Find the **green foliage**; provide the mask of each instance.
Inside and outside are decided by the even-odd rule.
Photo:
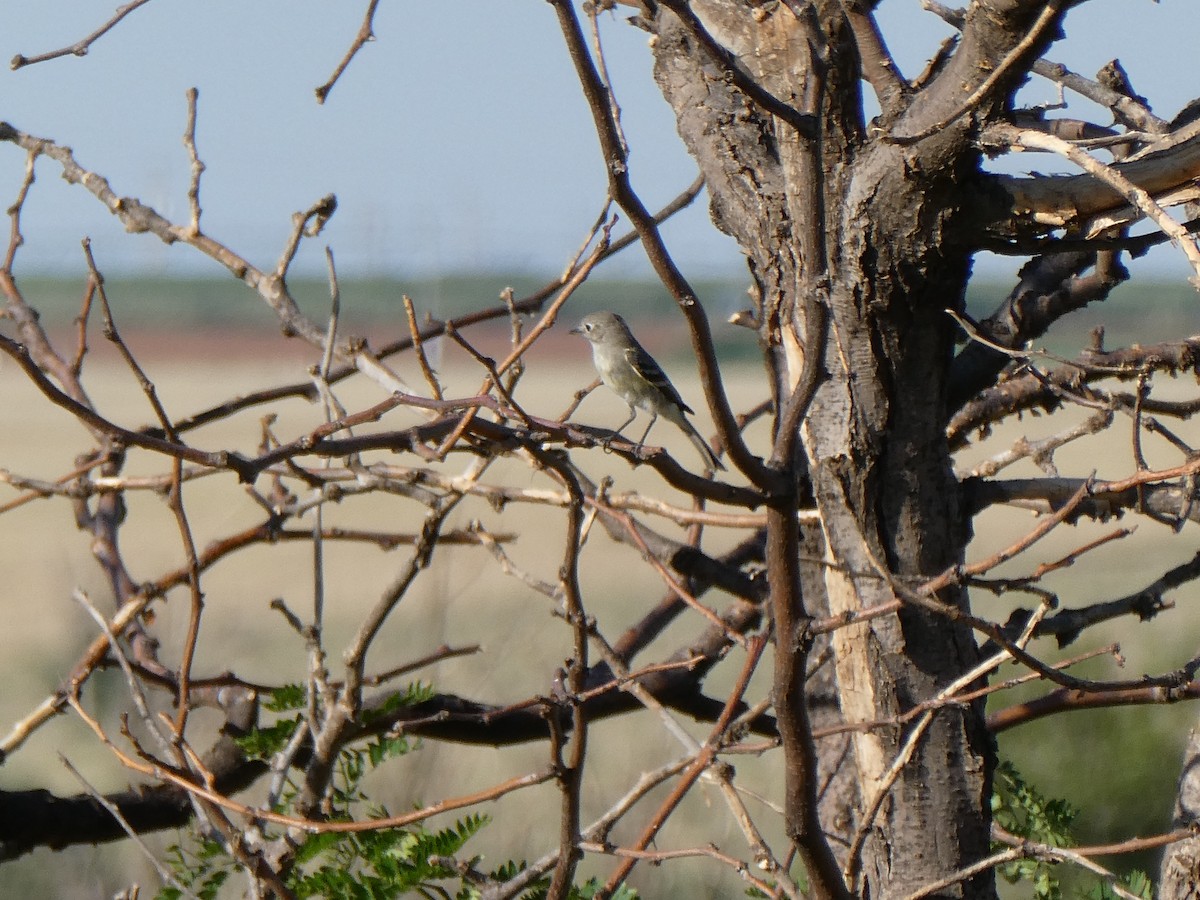
[[[299,684],[288,684],[274,690],[269,698],[263,702],[263,708],[269,711],[278,712],[296,711],[304,707],[306,698],[306,690],[304,686]]]
[[[795,878],[795,883],[801,894],[806,895],[809,893],[809,887],[807,875],[803,868],[799,868]],[[753,900],[764,900],[772,895],[763,892],[755,886],[751,885],[744,890],[744,895]]]
[[[377,767],[389,758],[402,756],[408,753],[412,748],[407,738],[401,737],[382,737],[370,743],[365,747],[371,767]]]
[[[284,879],[299,898],[319,897],[325,900],[377,900],[413,895],[472,900],[480,895],[475,883],[481,876],[492,881],[506,881],[516,876],[525,865],[510,860],[488,874],[477,869],[478,858],[458,859],[459,854],[490,820],[486,815],[473,814],[440,831],[431,831],[421,826],[339,833],[334,831],[307,835],[295,850]],[[361,806],[369,818],[387,818],[387,809],[373,808],[362,786],[365,775],[385,762],[412,752],[415,746],[408,738],[383,735],[359,745],[345,747],[337,754],[328,797],[331,821],[352,821]],[[198,839],[194,850],[170,847],[168,862],[178,883],[203,900],[214,900],[236,865],[219,843]],[[247,757],[267,760],[285,747],[298,728],[305,728],[303,716],[293,715],[256,729],[236,741]],[[433,687],[416,682],[388,696],[363,715],[364,722],[377,721],[398,710],[425,701],[435,693]],[[275,713],[290,713],[304,707],[306,698],[304,686],[288,685],[274,691],[263,707]],[[594,879],[570,889],[571,900],[590,900],[602,886]],[[545,897],[550,880],[541,878],[525,896],[529,900]],[[183,893],[175,887],[163,887],[155,900],[177,900]],[[613,896],[614,900],[638,900],[637,892],[623,885]],[[287,813],[296,794],[294,787],[283,793],[278,809]],[[442,882],[459,882],[453,895]]]
[[[998,765],[995,774],[992,807],[993,819],[997,825],[1018,837],[1057,848],[1066,848],[1077,845],[1071,829],[1080,812],[1063,799],[1046,798],[1023,778],[1011,762],[1005,761]],[[1032,887],[1034,896],[1038,900],[1061,900],[1063,893],[1055,862],[1028,858],[1016,860],[999,867],[998,871],[1008,882],[1028,881]],[[1153,884],[1144,872],[1131,872],[1121,883],[1125,889],[1148,900],[1153,896]],[[1099,879],[1087,890],[1080,893],[1089,900],[1114,900],[1117,896],[1107,881]]]
[[[567,894],[568,900],[591,900],[604,885],[598,878],[591,878],[581,886],[572,886]],[[622,883],[612,894],[612,900],[639,900],[640,896],[636,890]],[[549,880],[544,880],[533,890],[523,895],[522,900],[545,900],[549,884]]]
[[[1079,813],[1062,799],[1048,799],[1026,782],[1010,762],[1004,761],[997,766],[992,799],[993,818],[997,825],[1016,836],[1055,847],[1068,847],[1074,844],[1070,827]],[[1039,900],[1062,900],[1062,888],[1053,863],[1037,859],[1019,859],[1001,866],[998,871],[1008,882],[1029,881],[1033,888],[1033,896]]]
[[[289,719],[283,719],[269,726],[253,729],[244,736],[233,738],[239,748],[249,759],[266,760],[284,748],[297,727],[302,723],[299,716]]]
[[[298,897],[322,897],[331,900],[398,897],[413,891],[424,893],[431,890],[445,896],[445,891],[434,886],[432,882],[460,878],[459,873],[448,863],[489,820],[486,816],[475,814],[457,822],[453,827],[437,832],[430,832],[424,829],[388,829],[336,835],[337,841],[330,842],[327,835],[314,835],[320,847],[316,854],[306,853],[305,857],[319,859],[321,864],[306,872],[299,865],[289,880]],[[457,895],[465,898],[473,895],[466,883]]]
[[[234,871],[234,866],[218,843],[206,840],[196,842],[195,848],[190,850],[176,844],[168,848],[166,862],[177,882],[201,900],[215,900],[221,887]],[[176,887],[164,886],[158,892],[155,900],[178,900],[185,894]]]
[[[1138,870],[1134,870],[1120,880],[1121,886],[1127,891],[1145,900],[1152,900],[1154,893],[1154,884],[1147,874]],[[1118,895],[1107,881],[1100,880],[1092,888],[1081,895],[1089,900],[1117,900]]]
[[[997,766],[992,804],[993,818],[996,823],[1014,835],[1056,847],[1072,846],[1071,827],[1079,812],[1063,799],[1048,799],[1026,782],[1010,762],[1004,761]]]
[[[403,691],[394,693],[385,698],[382,702],[363,712],[362,718],[365,723],[376,721],[400,709],[413,706],[431,699],[436,693],[431,685],[425,685],[420,682],[412,682]]]
[[[451,896],[435,882],[460,879],[462,886],[456,896],[466,899],[477,895],[454,866],[456,854],[490,821],[485,815],[475,813],[442,830],[387,828],[350,833],[328,832],[308,835],[296,850],[286,881],[299,897],[321,897],[330,900],[366,900],[398,897],[408,894]],[[368,800],[361,787],[362,778],[381,762],[410,751],[410,744],[404,739],[381,738],[363,746],[343,748],[337,759],[331,794],[334,820],[351,821],[355,807]],[[219,844],[203,840],[191,852],[172,846],[168,860],[177,880],[204,900],[213,900],[235,866]],[[266,756],[278,750],[300,722],[291,718],[256,731],[242,740],[243,748]],[[182,893],[172,886],[161,889],[157,900],[176,900]],[[385,818],[387,811],[380,808],[369,813],[374,818]]]
[[[245,755],[252,759],[266,760],[284,748],[302,721],[299,716],[281,719],[270,725],[253,729],[246,735],[234,740]],[[432,686],[415,682],[390,695],[370,710],[364,711],[362,718],[365,724],[376,721],[400,709],[418,704],[432,697],[434,693]],[[263,705],[264,709],[275,712],[290,712],[301,708],[306,704],[305,689],[302,685],[289,684],[275,690]],[[377,766],[386,759],[405,754],[412,748],[404,738],[382,738],[367,747],[370,765]],[[362,760],[358,760],[352,780],[357,780],[363,773]]]

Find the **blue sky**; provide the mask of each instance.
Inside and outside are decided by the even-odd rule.
[[[378,39],[361,52],[323,107],[314,102],[313,89],[327,78],[357,30],[366,2],[208,0],[199,4],[152,0],[97,43],[85,58],[68,57],[0,74],[0,117],[19,128],[72,146],[80,162],[108,177],[117,193],[135,196],[176,220],[185,220],[188,161],[181,142],[189,86],[200,88],[198,148],[208,168],[202,186],[205,230],[264,266],[274,262],[295,212],[332,191],[341,204],[322,240],[304,250],[299,265],[310,272],[323,271],[323,243],[332,245],[343,273],[428,275],[465,268],[556,273],[570,256],[599,210],[605,183],[595,137],[548,4],[539,0],[394,0],[382,3],[374,25]],[[1091,0],[1068,17],[1067,39],[1052,57],[1087,75],[1117,55],[1162,116],[1169,117],[1200,88],[1194,43],[1200,21],[1196,0]],[[90,236],[105,271],[218,274],[218,268],[187,248],[167,248],[149,236],[126,236],[89,195],[60,181],[52,163],[43,159],[28,209],[18,271],[81,270],[80,238]],[[603,31],[633,153],[631,169],[635,184],[651,208],[665,202],[691,181],[695,168],[678,142],[668,109],[652,83],[646,35],[624,23],[624,12],[604,18]],[[116,0],[57,0],[0,9],[0,56],[31,55],[72,43],[110,17]],[[710,226],[703,202],[667,231],[671,248],[690,275],[741,274],[737,248]],[[881,13],[883,31],[904,72],[914,75],[949,30],[913,0],[885,0]],[[19,186],[24,154],[0,145],[0,197],[7,206]],[[1137,267],[1167,278],[1187,277],[1178,252],[1163,250]],[[1014,159],[1012,170],[1069,171],[1069,167],[1044,155]],[[608,272],[640,275],[648,270],[639,252],[631,249]],[[1050,101],[1054,90],[1035,83],[1028,97]],[[984,271],[1003,272],[1012,265],[983,263]]]

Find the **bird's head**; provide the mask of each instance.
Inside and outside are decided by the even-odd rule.
[[[628,327],[622,317],[612,312],[597,312],[586,315],[575,328],[570,329],[571,334],[578,334],[593,343],[604,341],[609,335],[616,334],[630,335]]]

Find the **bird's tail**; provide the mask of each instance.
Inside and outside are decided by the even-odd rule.
[[[724,471],[726,467],[718,459],[702,436],[691,423],[684,419],[686,426],[686,430],[689,438],[705,460],[710,471],[720,470]]]

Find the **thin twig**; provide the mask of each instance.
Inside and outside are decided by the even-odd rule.
[[[191,215],[189,228],[191,236],[195,237],[201,234],[200,222],[201,210],[199,198],[200,182],[205,166],[198,156],[195,137],[197,112],[198,89],[192,86],[187,92],[188,113],[183,142],[191,161],[189,188],[187,193]]]
[[[376,39],[373,30],[373,19],[378,6],[379,0],[370,0],[361,25],[354,39],[343,58],[338,64],[328,81],[315,89],[315,94],[319,104],[323,104],[331,91],[354,57],[365,44]]]
[[[92,44],[118,24],[125,17],[151,0],[133,0],[117,8],[114,16],[89,35],[69,46],[30,57],[19,54],[14,57],[10,64],[11,69],[16,70],[26,66],[69,55],[82,57],[87,54]]]
[[[158,860],[154,853],[124,816],[116,805],[111,802],[90,783],[65,755],[60,754],[60,759],[63,764],[82,786],[84,790],[91,798],[108,812],[155,870],[163,884],[169,885],[183,897],[199,900],[196,894],[179,882],[168,868]]]
[[[413,302],[409,296],[406,294],[401,297],[405,308],[407,322],[418,362],[426,381],[430,387],[432,396],[438,400],[444,399],[442,388],[429,362],[416,318]]]

